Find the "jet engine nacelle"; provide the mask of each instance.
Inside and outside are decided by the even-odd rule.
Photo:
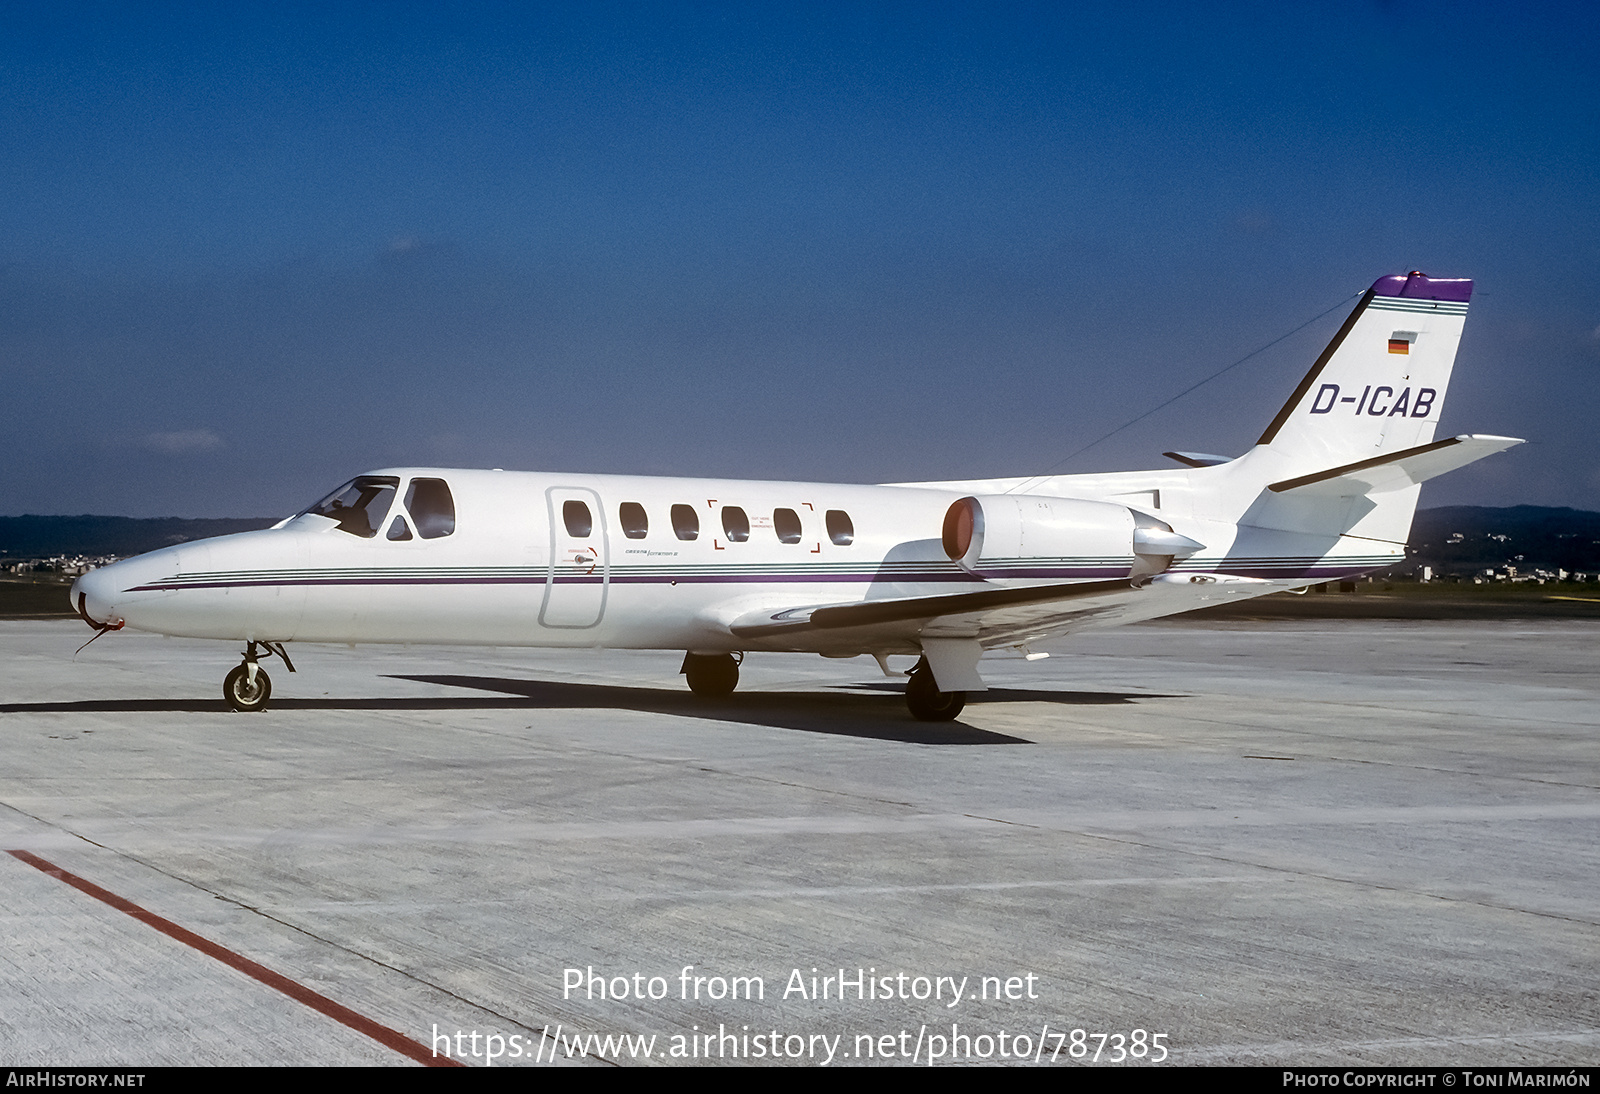
[[[965,497],[951,504],[944,519],[942,541],[947,556],[966,570],[991,580],[1008,578],[1049,579],[1123,576],[1138,583],[1167,569],[1177,557],[1185,557],[1203,549],[1203,545],[1175,533],[1164,521],[1115,503],[1031,495],[992,495]]]

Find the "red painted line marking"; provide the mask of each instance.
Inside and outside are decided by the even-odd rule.
[[[243,956],[225,948],[53,864],[27,851],[11,849],[7,853],[45,873],[118,910],[294,999],[401,1054],[428,1066],[466,1066],[453,1059],[434,1055],[431,1049]]]

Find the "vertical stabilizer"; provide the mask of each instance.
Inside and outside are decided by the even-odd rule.
[[[1416,272],[1379,278],[1365,294],[1250,452],[1231,466],[1232,477],[1253,499],[1239,521],[1258,527],[1321,535],[1345,534],[1402,545],[1407,538],[1418,495],[1418,487],[1376,489],[1355,477],[1340,476],[1319,492],[1282,491],[1283,485],[1309,476],[1323,479],[1331,469],[1368,464],[1430,444],[1434,439],[1457,352],[1472,289],[1471,280],[1433,278]]]
[[[1302,474],[1426,444],[1433,440],[1458,347],[1472,289],[1471,279],[1433,279],[1419,272],[1380,278],[1366,293],[1257,443],[1272,450],[1276,470]]]

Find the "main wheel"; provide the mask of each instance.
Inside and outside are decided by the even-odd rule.
[[[909,677],[905,694],[908,707],[912,715],[918,720],[932,722],[954,720],[965,707],[966,692],[940,692],[931,671],[920,664]]]
[[[709,697],[721,697],[732,693],[736,688],[739,677],[739,662],[730,654],[706,655],[686,654],[683,671],[691,691],[697,695]]]
[[[271,682],[266,672],[257,667],[254,686],[250,685],[247,667],[241,664],[233,669],[225,679],[223,690],[225,700],[231,709],[242,712],[252,712],[264,709],[271,694]]]

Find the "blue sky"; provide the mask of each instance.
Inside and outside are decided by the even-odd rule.
[[[1044,5],[0,5],[0,512],[231,516],[289,513],[362,469],[401,464],[875,481],[1034,473],[1326,310],[1324,320],[1067,462],[1068,472],[1158,466],[1167,447],[1235,454],[1250,446],[1362,289],[1380,275],[1413,269],[1478,280],[1443,430],[1510,433],[1534,442],[1425,487],[1423,504],[1545,504],[1600,509],[1600,98],[1596,8],[1407,4],[1095,7]]]

